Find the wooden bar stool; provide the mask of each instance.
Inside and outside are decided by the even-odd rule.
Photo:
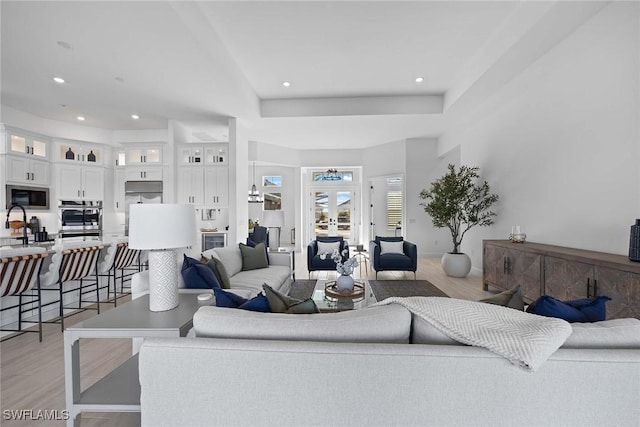
[[[39,251],[35,253],[16,255],[9,255],[0,253],[0,297],[18,296],[18,304],[2,308],[1,311],[18,308],[18,325],[17,329],[2,328],[1,331],[24,332],[37,332],[29,330],[22,330],[22,323],[38,323],[38,327],[39,341],[42,342],[42,321],[41,296],[39,282],[39,276],[43,261],[49,254],[43,251]],[[23,305],[37,303],[38,317],[38,322],[22,320],[23,313],[33,310],[32,308],[24,309]],[[25,297],[29,299],[27,302],[24,301]]]

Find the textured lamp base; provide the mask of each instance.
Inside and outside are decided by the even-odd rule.
[[[174,250],[154,250],[149,252],[149,272],[150,290],[149,297],[150,305],[149,309],[154,312],[167,311],[177,307],[179,303],[177,273],[176,254]]]

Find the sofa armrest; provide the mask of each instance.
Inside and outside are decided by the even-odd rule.
[[[311,269],[312,261],[313,257],[316,255],[317,251],[317,242],[314,240],[309,243],[307,247],[307,265],[309,270]]]
[[[414,244],[405,240],[403,244],[403,251],[412,261],[412,265],[413,271],[417,271],[417,245]]]
[[[373,270],[378,271],[379,267],[380,245],[375,242],[377,241],[371,240],[369,246],[370,262],[372,262],[373,268]]]

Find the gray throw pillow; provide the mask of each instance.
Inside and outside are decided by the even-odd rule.
[[[319,313],[319,310],[312,298],[309,298],[305,300],[301,300],[287,296],[275,290],[267,284],[263,284],[263,289],[271,307],[271,312],[276,313],[307,314]]]
[[[211,257],[211,259],[207,262],[207,266],[212,270],[218,279],[222,289],[231,289],[230,279],[226,270],[226,269],[220,260],[216,259],[215,257]]]
[[[479,301],[482,302],[503,306],[523,311],[524,309],[524,304],[522,296],[522,291],[520,285],[517,285],[511,289],[481,300]]]
[[[264,268],[268,268],[268,262],[264,243],[258,243],[255,247],[251,247],[246,245],[242,243],[239,243],[239,247],[241,252],[242,258],[242,271]]]

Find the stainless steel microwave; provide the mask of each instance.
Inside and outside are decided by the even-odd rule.
[[[22,206],[26,209],[32,209],[47,210],[50,208],[49,201],[49,189],[45,187],[34,187],[11,185],[6,185],[6,208],[9,209],[12,205],[17,204]]]

